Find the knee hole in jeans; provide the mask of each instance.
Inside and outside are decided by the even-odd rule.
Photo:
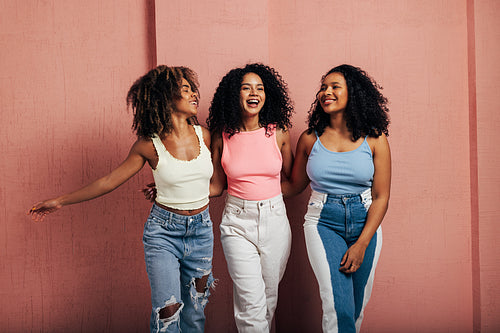
[[[205,275],[200,278],[196,278],[195,281],[195,288],[198,293],[205,293],[205,291],[210,287],[206,284],[208,283],[209,274]]]
[[[177,313],[178,312],[181,305],[180,303],[176,303],[171,305],[166,306],[159,310],[159,318],[162,319],[170,319],[171,317],[172,321],[174,318],[173,318]]]

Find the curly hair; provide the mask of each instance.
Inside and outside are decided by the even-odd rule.
[[[346,124],[348,129],[352,134],[352,140],[355,141],[363,136],[379,137],[383,133],[388,136],[388,126],[390,122],[388,115],[388,100],[384,97],[380,91],[382,87],[364,71],[360,68],[344,64],[333,68],[324,75],[321,80],[322,82],[330,73],[339,73],[343,75],[346,81],[348,92],[348,100],[345,112]],[[316,97],[309,110],[308,125],[308,133],[317,132],[318,136],[322,135],[325,129],[329,124],[330,120],[330,116],[324,112]]]
[[[228,72],[221,80],[212,99],[207,120],[208,129],[212,132],[223,132],[227,133],[231,136],[239,132],[242,124],[242,116],[240,104],[240,92],[243,76],[248,73],[255,73],[260,77],[263,83],[266,96],[266,100],[259,114],[259,125],[266,128],[266,134],[269,134],[271,125],[284,130],[291,127],[291,117],[293,113],[293,105],[289,97],[286,83],[275,69],[259,63],[248,64],[242,68],[235,68]]]
[[[164,65],[160,65],[139,78],[131,87],[127,95],[127,106],[131,106],[133,110],[133,123],[132,128],[136,133],[138,137],[147,139],[151,137],[155,134],[169,133],[173,127],[171,118],[171,114],[174,108],[174,102],[181,98],[182,79],[184,78],[190,84],[193,91],[199,94],[197,77],[196,73],[187,67],[169,67]]]

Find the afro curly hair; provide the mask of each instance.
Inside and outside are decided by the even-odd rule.
[[[348,92],[348,100],[345,112],[346,123],[347,127],[352,134],[352,140],[355,141],[364,136],[379,137],[382,133],[388,136],[388,129],[389,121],[387,104],[388,100],[384,97],[380,91],[382,87],[364,71],[360,68],[345,64],[333,68],[324,75],[321,80],[322,82],[330,73],[339,73],[343,75],[346,81]],[[330,120],[330,116],[324,112],[316,97],[309,110],[308,125],[308,133],[317,132],[318,136],[322,135],[325,129],[329,124]]]
[[[268,66],[258,63],[248,64],[242,68],[235,68],[228,72],[221,80],[212,100],[207,121],[208,128],[212,132],[224,132],[231,136],[239,132],[242,125],[242,117],[240,103],[240,92],[243,76],[248,73],[255,73],[260,77],[263,83],[266,96],[265,103],[259,114],[259,125],[266,128],[266,133],[269,133],[271,125],[284,130],[291,127],[291,117],[293,113],[293,106],[288,94],[287,85],[276,70]]]
[[[132,129],[136,132],[137,136],[146,139],[151,137],[155,134],[169,133],[173,127],[171,118],[171,114],[174,108],[174,102],[181,98],[182,79],[184,78],[190,84],[192,91],[199,94],[197,76],[195,72],[186,67],[169,67],[164,65],[160,65],[139,78],[131,87],[127,95],[127,105],[132,107],[134,117],[133,122]]]

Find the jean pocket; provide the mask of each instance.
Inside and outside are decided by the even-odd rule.
[[[321,212],[323,209],[324,205],[322,201],[309,200],[307,210],[306,217],[307,215],[312,216],[319,216]]]
[[[363,197],[362,199],[362,203],[366,211],[367,213],[372,203],[372,197],[370,196],[368,197]]]
[[[208,227],[212,227],[213,223],[210,217],[206,218],[203,218],[202,221],[202,225]]]
[[[224,214],[227,215],[237,216],[241,214],[243,210],[242,208],[236,205],[230,203],[226,203],[225,209],[224,210]]]
[[[271,210],[272,214],[276,215],[277,216],[282,216],[286,215],[286,208],[284,204],[285,203],[280,203],[276,204],[272,204],[271,206]]]

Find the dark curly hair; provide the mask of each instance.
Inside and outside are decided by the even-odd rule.
[[[276,70],[268,66],[258,63],[248,64],[243,68],[235,68],[228,72],[221,80],[212,100],[207,121],[208,128],[212,132],[223,132],[227,133],[231,136],[239,132],[242,124],[242,120],[240,102],[240,95],[241,83],[245,74],[250,73],[255,73],[260,77],[263,83],[266,96],[264,105],[259,114],[259,125],[266,128],[266,133],[269,133],[271,125],[275,125],[279,128],[284,130],[291,127],[291,117],[293,113],[293,105],[288,95],[287,85]]]
[[[147,139],[156,134],[169,133],[172,129],[171,113],[174,107],[174,101],[181,98],[182,79],[184,78],[190,84],[193,91],[199,94],[197,76],[195,72],[186,67],[169,67],[164,65],[160,65],[143,76],[138,79],[131,87],[127,95],[127,105],[132,107],[134,116],[132,128],[136,133],[138,137]]]
[[[380,91],[382,87],[364,71],[360,68],[344,64],[333,68],[322,77],[322,82],[330,73],[339,73],[343,75],[346,81],[348,92],[348,100],[345,112],[346,123],[347,127],[352,134],[352,140],[355,141],[364,136],[379,137],[383,133],[388,136],[388,129],[389,121],[387,104],[388,100],[384,97]],[[308,125],[308,133],[317,132],[318,136],[322,135],[325,129],[329,124],[330,120],[330,116],[324,112],[316,97],[309,110]]]

